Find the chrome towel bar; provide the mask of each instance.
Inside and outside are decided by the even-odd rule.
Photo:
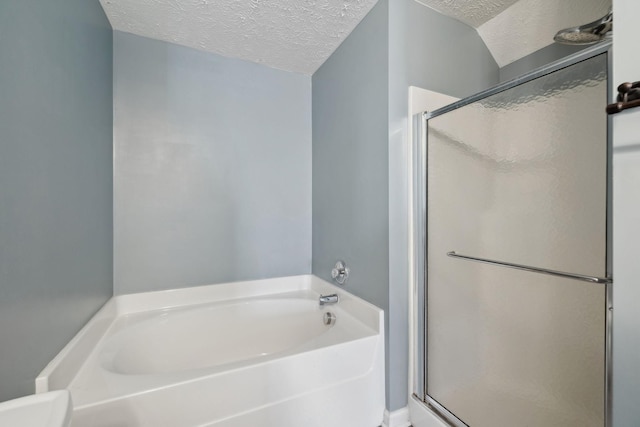
[[[454,251],[447,252],[447,256],[455,258],[478,262],[493,265],[510,268],[531,272],[555,276],[570,279],[602,284],[608,284],[612,282],[612,278],[606,278],[594,277],[557,271],[523,265],[485,259],[459,254]]]

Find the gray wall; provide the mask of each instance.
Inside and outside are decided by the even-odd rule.
[[[112,31],[99,3],[85,0],[2,0],[0,7],[0,401],[34,392],[34,379],[40,371],[112,294]]]
[[[529,72],[535,69],[546,65],[561,59],[578,52],[589,46],[581,46],[565,45],[554,43],[512,63],[505,66],[500,69],[500,81],[507,81],[513,79]]]
[[[640,287],[638,279],[640,272],[638,257],[640,251],[640,165],[640,112],[630,110],[623,115],[615,118],[614,125],[615,130],[613,156],[614,183],[613,196],[614,205],[613,228],[613,274],[614,278],[613,295],[613,427],[637,426],[640,419],[640,406],[638,402],[640,391]],[[640,61],[636,61],[636,72],[627,77],[640,74]],[[617,49],[614,54],[634,51]],[[628,81],[632,79],[626,78],[618,81]]]
[[[466,97],[499,83],[499,69],[494,59],[476,30],[458,21],[440,14],[414,0],[403,0],[390,3],[390,92],[395,95],[390,100],[395,108],[391,111],[391,118],[395,117],[394,113],[407,96],[407,88],[400,86],[412,85],[460,98]],[[403,113],[406,117],[406,103],[402,103]]]
[[[330,272],[337,260],[342,258],[351,269],[351,276],[344,289],[388,310],[388,155],[388,13],[386,0],[381,0],[313,76],[313,274],[331,282]]]
[[[387,136],[388,74],[387,1],[381,0],[313,76],[313,274],[331,281],[331,271],[337,260],[342,259],[351,269],[351,275],[345,289],[385,309],[388,303],[388,168]]]
[[[311,81],[310,77],[119,32],[114,33],[114,133],[115,155],[114,171],[115,293],[120,294],[170,288],[310,273],[311,269]]]
[[[337,259],[344,259],[353,270],[346,289],[385,309],[387,326],[386,366],[387,372],[387,408],[393,411],[407,405],[408,339],[408,219],[407,139],[408,87],[413,85],[459,97],[470,95],[498,83],[499,69],[476,31],[455,20],[447,18],[411,0],[384,1],[379,2],[346,40],[313,76],[313,274],[330,281],[330,271]]]
[[[415,86],[461,98],[468,96],[497,84],[499,76],[498,66],[476,31],[458,21],[446,17],[412,0],[395,0],[389,2],[389,204],[390,227],[389,232],[389,351],[387,356],[390,373],[388,380],[388,409],[393,410],[405,407],[408,397],[408,288],[408,183],[407,165],[411,142],[407,140],[408,86]]]
[[[640,109],[636,108],[612,116],[613,132],[613,279],[613,427],[639,426],[640,414],[640,265],[639,261],[640,249]],[[640,61],[637,44],[637,18],[640,14],[640,3],[636,0],[615,0],[613,5],[616,18],[615,39],[613,46],[613,88],[623,82],[640,81]],[[612,92],[612,101],[618,93]]]

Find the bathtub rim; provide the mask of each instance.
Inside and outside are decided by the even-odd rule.
[[[319,294],[336,293],[341,297],[339,304],[341,308],[379,334],[384,334],[384,317],[382,309],[350,293],[344,289],[323,280],[313,275],[293,276],[190,287],[112,296],[104,305],[48,364],[35,379],[35,393],[42,393],[52,390],[68,388],[89,357],[96,346],[109,331],[118,317],[137,313],[177,308],[226,301],[271,295],[288,292],[310,290]]]

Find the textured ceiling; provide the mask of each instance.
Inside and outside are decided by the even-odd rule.
[[[507,65],[553,43],[553,37],[560,29],[589,23],[604,16],[611,5],[611,0],[415,0],[443,14],[475,27],[500,67]]]
[[[225,56],[247,60],[279,69],[307,74],[313,74],[349,34],[378,0],[100,0],[114,29],[216,53]],[[553,43],[553,36],[558,30],[587,23],[604,16],[613,0],[415,0],[426,6],[476,28],[499,66],[502,67]]]
[[[476,28],[493,18],[518,1],[519,0],[415,0],[443,14],[454,18],[468,25]]]
[[[114,29],[125,32],[187,46],[229,57],[247,60],[279,69],[307,74],[314,73],[351,32],[378,0],[100,0],[103,7]]]

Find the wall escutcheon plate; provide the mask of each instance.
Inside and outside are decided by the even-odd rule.
[[[349,276],[350,270],[343,261],[337,261],[334,268],[332,270],[331,275],[334,280],[340,285],[344,285]]]

